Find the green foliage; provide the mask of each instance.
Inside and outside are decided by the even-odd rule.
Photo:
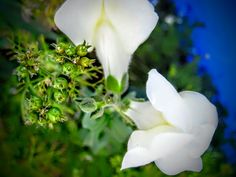
[[[222,155],[216,152],[212,152],[208,151],[208,152],[204,154],[203,159],[204,168],[203,169],[200,173],[184,172],[178,175],[174,175],[177,177],[206,177],[204,176],[211,177],[231,177],[233,176],[233,172],[234,170],[232,166],[226,163],[221,163],[222,157]],[[110,159],[112,167],[116,169],[116,173],[112,176],[117,177],[137,177],[135,176],[141,177],[145,177],[149,176],[154,177],[165,177],[169,176],[164,174],[158,170],[154,164],[150,164],[146,166],[142,167],[137,170],[133,169],[126,170],[124,171],[120,171],[120,167],[119,164],[120,164],[122,160],[122,156],[116,155]]]
[[[22,3],[21,7],[24,15],[27,20],[35,20],[48,29],[48,30],[52,28],[56,28],[54,22],[53,18],[54,20],[55,11],[60,5],[63,1],[64,0],[49,0],[51,1],[45,0],[20,0],[21,4]]]

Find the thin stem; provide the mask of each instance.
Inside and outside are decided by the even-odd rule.
[[[120,110],[119,107],[118,107],[115,105],[113,105],[113,107],[121,116],[127,123],[133,126],[134,125],[133,121]]]
[[[24,107],[25,103],[25,97],[27,88],[26,90],[26,87],[21,96],[21,107],[20,105],[21,111],[21,115],[24,120],[26,114],[25,113]]]

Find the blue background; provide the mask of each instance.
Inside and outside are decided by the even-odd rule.
[[[217,89],[219,94],[219,98],[228,111],[228,116],[226,119],[226,123],[227,127],[225,131],[225,138],[227,139],[233,136],[236,140],[236,92],[236,44],[236,1],[234,0],[175,0],[176,5],[180,16],[187,16],[193,21],[199,21],[203,22],[206,26],[204,28],[196,30],[193,34],[193,39],[196,47],[194,50],[202,55],[201,65],[205,67],[212,78],[213,82]],[[226,144],[221,148],[223,148],[230,161],[236,161],[236,158],[231,158],[236,156],[235,150],[230,144]]]

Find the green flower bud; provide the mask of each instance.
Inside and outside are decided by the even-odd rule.
[[[82,57],[80,60],[80,65],[83,67],[88,67],[92,64],[90,59],[86,57]]]
[[[73,58],[73,63],[76,64],[80,62],[80,57],[75,57],[77,58]]]
[[[55,79],[53,83],[53,87],[60,90],[65,89],[68,87],[68,82],[65,78],[59,77]]]
[[[54,98],[56,102],[61,103],[65,102],[67,98],[67,94],[64,92],[63,92],[56,90],[54,93]]]
[[[87,55],[88,51],[88,47],[84,45],[78,45],[77,48],[77,55],[81,56],[82,57]]]
[[[63,63],[65,61],[63,57],[59,56],[55,58],[55,61],[59,63]]]
[[[61,54],[63,54],[65,52],[66,44],[62,43],[58,43],[60,44],[56,45],[56,50],[55,48],[56,52],[56,53]]]
[[[16,72],[17,76],[21,78],[26,78],[29,74],[29,73],[26,67],[22,66],[18,66],[20,67],[17,67]]]
[[[39,98],[35,96],[32,96],[29,100],[29,107],[31,111],[38,111],[42,106],[42,100]]]
[[[71,64],[73,63],[68,62],[64,64],[63,67],[63,74],[67,75],[68,76],[69,75],[76,70],[75,65]]]
[[[68,56],[72,56],[76,54],[76,47],[75,47],[71,45],[65,50],[66,55]]]
[[[50,109],[46,114],[46,118],[52,122],[57,122],[55,121],[60,120],[61,116],[62,115],[60,110],[57,108],[54,107]]]

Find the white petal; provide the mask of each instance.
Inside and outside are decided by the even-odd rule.
[[[166,132],[168,133],[163,133],[158,135],[154,138],[150,148],[150,150],[153,156],[157,158],[161,158],[173,153],[177,153],[182,149],[187,146],[190,142],[192,142],[194,138],[191,134],[182,133]]]
[[[129,151],[135,148],[140,147],[147,149],[151,154],[154,160],[173,153],[178,151],[190,142],[193,141],[193,136],[189,134],[186,134],[181,132],[177,129],[173,127],[169,126],[161,126],[156,128],[148,130],[141,130],[135,131],[132,133],[128,142],[128,151]]]
[[[179,93],[182,98],[185,104],[186,108],[185,112],[186,120],[188,123],[187,132],[192,133],[195,137],[194,141],[189,148],[192,149],[190,154],[194,157],[198,157],[202,155],[207,149],[209,146],[218,123],[218,118],[217,111],[214,105],[209,102],[205,96],[199,93],[190,91],[186,91]]]
[[[153,161],[153,157],[152,156],[148,151],[147,149],[139,147],[137,147],[127,152],[124,157],[122,162],[122,166],[121,168],[122,170],[127,168],[136,167],[140,166],[145,165]]]
[[[159,159],[155,161],[156,165],[160,168],[161,171],[168,175],[175,175],[181,172],[186,171],[192,171],[197,172],[201,171],[202,167],[202,162],[201,158],[192,158],[188,157],[187,152],[181,151],[179,152],[174,154],[166,157],[164,158]]]
[[[148,82],[147,80],[146,89],[147,95],[150,101],[155,109],[162,112],[166,120],[170,123],[176,126],[185,130],[188,126],[187,122],[186,121],[185,109],[182,98],[180,96],[174,87],[159,73],[154,69],[152,69],[149,73]]]
[[[188,150],[189,148],[189,153],[191,157],[198,157],[202,155],[208,148],[210,144],[214,133],[216,128],[210,124],[206,124],[195,128],[195,129],[192,130],[192,132],[195,137],[194,136],[194,141],[187,146]]]
[[[108,23],[103,23],[97,30],[97,32],[95,38],[95,42],[94,42],[96,50],[97,55],[103,67],[104,72],[106,77],[110,75],[114,76],[120,82],[124,74],[128,71],[128,67],[131,59],[131,55],[126,51],[122,42],[117,34],[115,29]]]
[[[187,144],[192,141],[192,136],[184,133],[178,132],[179,130],[173,127],[167,126],[160,126],[160,127],[146,131],[138,130],[140,131],[134,131],[131,136],[128,143],[128,151],[125,155],[122,164],[122,169],[133,167],[141,166],[149,163],[157,159],[173,154],[177,153],[187,145],[185,144]]]
[[[157,159],[156,155],[155,157],[154,155],[150,149],[152,142],[155,136],[160,133],[164,132],[173,131],[177,131],[175,128],[167,126],[160,126],[160,127],[156,129],[152,129],[147,131],[137,130],[139,131],[134,131],[131,135],[128,142],[128,151],[125,155],[123,159],[122,165],[122,169],[133,167],[137,167],[140,166],[145,165]]]
[[[152,69],[149,73],[148,82],[147,80],[146,89],[147,95],[150,101],[155,108],[160,111],[164,112],[164,111],[169,109],[170,106],[172,106],[177,103],[180,102],[181,98],[175,88],[159,73],[154,69]]]
[[[173,86],[161,75],[155,70],[151,70],[149,73],[149,77],[147,83],[147,95],[150,101],[155,108],[163,113],[165,119],[170,123],[188,132],[191,132],[191,129],[195,128],[203,124],[212,124],[215,128],[218,123],[217,112],[215,106],[210,103],[206,98],[206,97],[201,94],[196,92],[186,91],[182,92],[179,94]]]
[[[105,4],[107,15],[115,29],[120,38],[125,49],[131,56],[139,45],[145,41],[153,30],[157,23],[158,17],[154,10],[153,5],[147,0],[105,0]]]
[[[102,0],[66,0],[64,4],[59,8],[55,15],[55,22],[59,29],[67,35],[73,42],[76,45],[80,44],[85,40],[90,44],[94,45],[93,44],[94,29],[101,14],[102,2]]]
[[[213,104],[209,102],[205,96],[199,93],[190,91],[182,91],[184,92],[180,92],[180,95],[184,101],[185,104],[187,108],[186,111],[188,111],[188,115],[185,115],[188,117],[188,121],[190,121],[191,122],[193,126],[204,124],[210,124],[216,128],[218,123],[218,116],[216,108]]]
[[[164,119],[163,118],[161,113],[155,109],[153,107],[150,102],[131,102],[130,107],[125,113],[127,115],[133,120],[138,128],[139,129],[150,129],[162,124],[164,124],[166,123]]]

